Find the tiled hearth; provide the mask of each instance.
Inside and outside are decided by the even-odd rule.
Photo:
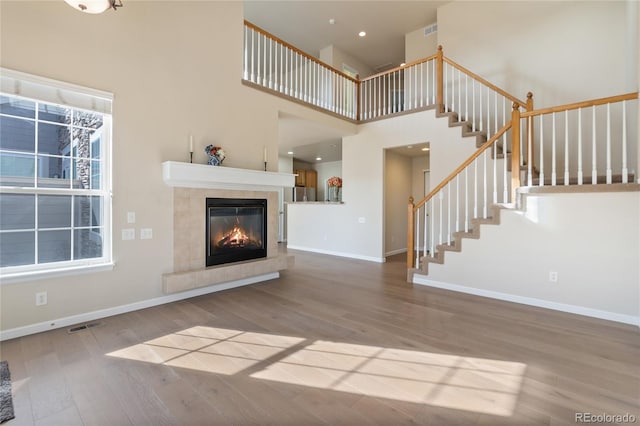
[[[184,163],[166,162],[162,164],[164,182],[174,187],[173,214],[173,242],[174,262],[173,273],[163,274],[163,289],[165,293],[174,293],[209,286],[218,286],[222,289],[277,278],[280,271],[293,265],[293,256],[279,254],[277,245],[278,223],[278,195],[281,187],[292,187],[294,183],[294,175],[288,174]],[[205,198],[254,198],[267,199],[267,258],[220,265],[205,268]]]

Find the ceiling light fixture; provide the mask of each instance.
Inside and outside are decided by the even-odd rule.
[[[336,21],[334,20],[336,19],[331,18],[330,20],[329,18],[329,23],[330,25],[334,25]]]
[[[424,151],[429,151],[429,148],[427,147],[425,147],[420,150]]]
[[[93,14],[97,14],[102,13],[109,9],[117,10],[117,8],[123,6],[121,0],[65,0],[65,2],[77,10],[86,13]]]
[[[399,64],[401,65],[399,66],[404,66],[407,64],[403,62]]]
[[[295,153],[292,151],[288,151],[287,153],[288,155],[292,155]]]
[[[357,34],[361,37],[365,37],[366,36],[366,32],[365,31],[361,31]]]
[[[316,161],[320,161],[323,159],[320,157],[316,157]]]

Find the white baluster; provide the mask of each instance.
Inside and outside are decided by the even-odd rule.
[[[611,156],[611,122],[610,103],[607,103],[607,124],[606,131],[607,129],[606,150],[606,183],[611,185],[612,181]]]
[[[471,120],[472,124],[472,131],[476,132],[476,126],[475,105],[475,79],[472,79],[472,116]]]
[[[461,111],[458,111],[459,115],[459,117],[458,121],[462,121],[460,116],[462,113],[462,102],[461,104],[462,97],[462,85],[461,72],[462,71],[458,70],[458,77],[457,81],[458,85],[458,109]]]
[[[583,185],[583,171],[582,148],[582,108],[578,108],[577,112],[578,114],[578,185]]]
[[[508,177],[508,168],[507,168],[509,161],[508,162],[507,141],[507,131],[502,136],[502,142],[503,164],[503,203],[509,203]],[[506,122],[507,107],[506,104],[506,98],[503,98],[503,122],[507,123]]]
[[[429,75],[428,68],[429,63],[419,63],[419,74],[416,75],[416,88],[417,92],[416,105],[422,107],[429,104],[428,96],[429,88],[428,81]]]
[[[595,104],[592,108],[592,183],[593,185],[597,184],[597,161],[596,138],[596,109]]]
[[[553,113],[552,118],[552,172],[551,185],[554,186],[556,185],[556,115],[557,114]]]
[[[477,167],[478,163],[477,159],[473,161],[474,167],[474,174],[473,178],[474,186],[474,198],[473,219],[478,218],[478,188]]]
[[[484,85],[480,84],[479,91],[479,131],[483,131],[484,126],[483,121],[483,86]]]
[[[468,173],[469,167],[466,167],[465,170],[464,184],[465,190],[465,195],[463,207],[464,207],[464,229],[465,233],[470,231],[469,230],[469,205],[468,182]]]
[[[568,110],[565,110],[565,151],[564,156],[565,154],[564,165],[564,186],[569,185],[569,119]]]
[[[429,203],[431,208],[430,221],[431,238],[430,239],[430,253],[431,257],[433,257],[435,252],[434,246],[435,242],[435,235],[434,226],[435,222],[434,213],[434,207],[435,197],[429,201]]]
[[[623,100],[622,103],[622,183],[628,183],[628,177],[627,154],[627,140],[626,117],[626,101]]]
[[[487,86],[487,106],[486,110],[487,118],[487,125],[486,129],[487,133],[487,140],[489,140],[491,136],[491,129],[490,122],[491,124],[490,110],[490,90]]]
[[[456,112],[455,95],[455,68],[452,66],[450,66],[451,72],[451,110],[452,112]]]
[[[415,230],[416,234],[415,237],[415,241],[413,245],[413,249],[415,249],[416,260],[415,261],[416,268],[420,268],[419,261],[419,255],[418,242],[420,225],[420,221],[419,208],[415,213],[416,218],[415,221]]]
[[[424,213],[424,225],[423,252],[423,256],[426,257],[427,255],[427,245],[428,239],[427,241],[428,235],[428,220],[427,205],[426,203],[423,207]]]
[[[267,41],[267,37],[263,35],[262,38],[264,46],[263,47],[263,55],[262,59],[263,65],[262,86],[264,87],[268,87],[267,78]]]
[[[455,232],[459,232],[460,230],[460,196],[459,179],[459,175],[455,177],[456,183],[456,207]]]
[[[488,207],[487,196],[488,192],[487,183],[487,150],[485,149],[482,156],[483,158],[483,218],[487,219],[488,211]]]
[[[444,104],[445,112],[447,112],[448,98],[447,81],[447,77],[448,73],[447,70],[448,64],[444,62],[443,69],[443,80],[444,100]]]
[[[440,246],[443,242],[443,234],[442,236],[443,228],[443,204],[444,194],[442,190],[438,193],[439,201],[439,230],[438,243]]]
[[[465,73],[465,107],[464,111],[465,117],[465,121],[466,121],[470,122],[469,118],[468,105],[469,96],[468,85],[468,74]]]
[[[245,24],[244,29],[244,55],[243,74],[243,78],[244,80],[248,80],[248,39],[248,33],[249,29]]]
[[[447,197],[447,239],[446,244],[449,245],[451,244],[451,183],[447,184],[447,192],[448,190]]]
[[[493,197],[492,199],[494,204],[498,204],[498,186],[497,182],[498,178],[497,174],[498,160],[497,156],[498,146],[498,142],[494,141],[492,148],[493,154]],[[497,110],[496,113],[497,115]]]
[[[497,133],[498,129],[498,101],[497,92],[494,92],[494,133]]]
[[[432,97],[432,105],[436,104],[437,91],[436,86],[437,77],[436,68],[436,61],[432,61],[431,77],[432,83],[431,81]]]
[[[543,127],[544,115],[540,115],[540,128],[539,132],[540,136],[540,167],[539,182],[539,186],[544,186],[544,181],[545,177],[544,170],[544,131]]]

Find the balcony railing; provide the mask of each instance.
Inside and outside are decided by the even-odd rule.
[[[244,57],[243,80],[247,84],[311,106],[355,122],[370,121],[393,115],[436,107],[440,113],[458,111],[458,120],[468,122],[471,130],[483,133],[488,139],[509,120],[511,104],[516,103],[526,111],[533,109],[532,100],[521,101],[445,57],[440,46],[437,53],[429,57],[385,72],[361,79],[353,77],[324,63],[253,24],[245,21],[244,30]]]

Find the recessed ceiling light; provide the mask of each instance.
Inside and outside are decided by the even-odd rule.
[[[323,159],[320,157],[316,157],[316,161],[320,161]]]
[[[333,18],[329,19],[329,23],[330,25],[334,25],[336,21],[334,20],[336,19]]]
[[[425,147],[420,150],[424,151],[428,151],[431,149],[429,147]]]
[[[403,62],[403,63],[400,64],[400,66],[404,66],[407,64]]]
[[[365,31],[361,31],[357,34],[361,37],[365,37],[366,36],[366,32]]]
[[[292,151],[288,151],[287,153],[288,155],[292,155],[295,153]]]

